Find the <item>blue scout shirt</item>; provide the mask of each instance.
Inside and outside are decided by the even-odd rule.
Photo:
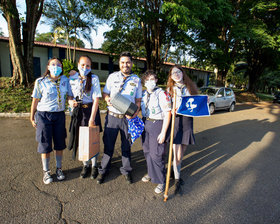
[[[33,89],[32,97],[40,100],[37,106],[37,111],[57,112],[64,111],[65,109],[65,105],[67,94],[71,94],[71,92],[68,79],[65,75],[61,75],[57,81],[57,82],[53,81],[49,76],[38,78],[35,82],[34,91]],[[59,92],[60,94],[57,93]]]
[[[156,88],[150,95],[149,100],[148,97],[148,93],[146,89],[143,93],[143,94],[141,102],[141,106],[142,116],[147,118],[159,120],[163,120],[164,118],[164,112],[167,112],[171,110],[171,101],[169,96],[165,91],[160,88]]]
[[[91,74],[92,80],[92,84],[91,91],[89,92],[85,92],[84,90],[86,83],[86,78],[84,79],[80,76],[78,72],[73,75],[69,77],[69,81],[72,93],[71,97],[72,96],[73,96],[75,100],[77,96],[81,99],[83,100],[83,104],[93,103],[93,98],[101,97],[102,96],[101,93],[100,84],[98,76]],[[82,80],[82,84],[81,82]]]
[[[121,95],[125,96],[127,98],[132,102],[135,103],[135,99],[141,98],[142,96],[142,89],[141,80],[137,75],[133,74],[131,74],[126,80],[124,85],[123,86],[123,90],[121,91]],[[120,92],[120,88],[123,82],[124,75],[120,71],[110,74],[109,76],[104,87],[103,92],[107,94],[111,97]],[[121,112],[112,106],[108,106],[108,110],[115,113],[121,114]]]

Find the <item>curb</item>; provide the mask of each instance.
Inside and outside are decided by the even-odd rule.
[[[0,117],[13,118],[29,117],[30,117],[30,113],[0,113]],[[107,113],[107,110],[100,110],[100,113],[103,114]],[[70,116],[70,113],[68,111],[64,113],[67,115]]]

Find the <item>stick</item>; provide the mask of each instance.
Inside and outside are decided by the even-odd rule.
[[[168,198],[168,193],[170,177],[171,170],[172,156],[173,147],[174,129],[175,119],[176,101],[176,92],[174,89],[174,101],[172,111],[172,116],[171,129],[170,140],[169,153],[168,166],[166,180],[166,185],[164,195],[164,202],[166,202]]]

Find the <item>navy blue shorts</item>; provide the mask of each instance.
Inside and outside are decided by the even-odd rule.
[[[50,153],[52,150],[52,140],[54,144],[54,150],[64,150],[66,147],[65,139],[66,137],[65,118],[65,114],[64,111],[60,112],[43,112],[37,111],[35,116],[37,124],[36,133],[36,140],[38,143],[38,152],[41,153]]]

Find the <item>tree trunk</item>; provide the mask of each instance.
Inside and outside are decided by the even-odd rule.
[[[10,54],[13,67],[13,72],[12,81],[13,85],[19,84],[23,85],[27,85],[26,78],[26,71],[23,58],[21,41],[20,32],[20,23],[18,11],[16,7],[16,2],[15,0],[11,0],[9,1],[2,1],[1,4],[1,8],[3,12],[8,25],[9,41]]]
[[[27,83],[31,83],[34,79],[34,74],[33,70],[34,66],[33,61],[33,55],[34,43],[36,28],[41,16],[43,8],[43,4],[44,0],[26,0],[26,7],[27,11],[26,16],[26,25],[22,27],[27,29],[26,30],[23,34],[23,38],[25,62],[27,73],[27,78],[26,76]]]

